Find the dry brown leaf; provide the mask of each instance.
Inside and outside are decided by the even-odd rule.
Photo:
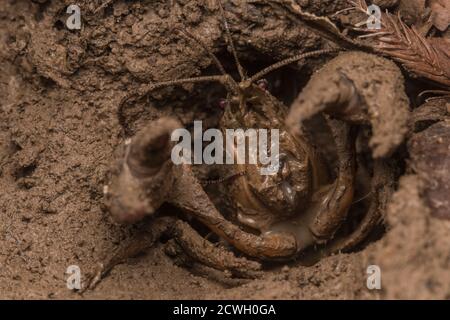
[[[426,5],[426,0],[406,0],[400,1],[397,12],[399,12],[402,17],[403,21],[409,25],[413,25],[417,26],[423,23]],[[367,3],[372,2],[368,0]]]
[[[405,24],[399,15],[396,16],[384,11],[381,18],[381,30],[367,30],[365,37],[373,40],[372,47],[377,51],[399,62],[413,75],[429,79],[446,87],[450,87],[450,72],[449,68],[450,60],[449,54],[450,50],[450,43],[446,41],[441,41],[436,38],[425,38],[414,26],[410,27]],[[368,9],[365,0],[357,0],[354,4],[358,9],[364,12]]]
[[[441,31],[445,31],[448,27],[450,23],[450,0],[431,0],[430,3],[430,7],[432,12],[431,17],[432,22],[435,27],[439,30]]]
[[[373,0],[373,4],[377,5],[384,9],[386,8],[390,8],[398,5],[399,1],[400,0]]]
[[[342,33],[337,27],[328,17],[318,16],[303,10],[299,4],[294,0],[263,0],[255,1],[252,2],[258,2],[268,4],[273,7],[287,9],[291,14],[304,22],[320,35],[344,48],[350,49],[359,48],[364,45],[354,41]]]
[[[380,53],[400,63],[410,72],[411,76],[422,77],[433,81],[445,87],[450,87],[450,69],[448,68],[450,59],[448,55],[450,46],[448,42],[436,41],[426,38],[414,26],[410,27],[405,24],[400,16],[395,16],[387,12],[382,12],[381,21],[382,25],[380,30],[365,30],[356,28],[366,33],[365,37],[374,40],[369,44],[360,41],[356,41],[341,33],[337,27],[326,17],[320,17],[302,10],[300,6],[293,0],[260,0],[260,2],[269,4],[272,6],[280,6],[290,12],[311,27],[321,35],[347,49],[359,49],[374,53]],[[368,8],[365,0],[348,0],[358,10],[366,13]]]

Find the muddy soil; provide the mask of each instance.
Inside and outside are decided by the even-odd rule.
[[[212,60],[198,46],[173,32],[174,25],[185,28],[198,35],[217,54],[227,70],[235,70],[232,56],[227,50],[215,0],[140,1],[78,1],[82,17],[82,30],[69,30],[66,26],[68,0],[0,0],[0,249],[0,299],[116,299],[366,299],[427,298],[450,299],[450,277],[449,162],[450,100],[438,99],[412,112],[407,140],[394,156],[399,178],[395,192],[384,210],[384,228],[357,250],[325,257],[313,265],[294,262],[272,268],[260,279],[237,285],[225,284],[203,276],[177,263],[165,253],[163,242],[159,243],[141,255],[115,267],[95,289],[81,294],[66,287],[67,268],[72,265],[80,266],[83,284],[101,260],[124,240],[132,236],[140,226],[121,226],[114,223],[103,203],[103,190],[109,179],[111,166],[121,145],[147,122],[165,115],[176,115],[187,127],[195,119],[202,119],[213,125],[218,121],[218,99],[226,93],[217,85],[189,85],[160,89],[119,111],[120,100],[128,93],[146,83],[215,73]],[[293,54],[335,46],[308,26],[269,6],[223,0],[239,56],[251,73]],[[271,88],[276,96],[287,103],[292,102],[313,73],[332,58],[326,56],[300,62],[269,77],[269,83],[279,83]],[[304,10],[319,15],[330,15],[346,7],[346,1],[297,1]],[[382,272],[382,290],[367,289],[367,267],[378,265]],[[407,77],[409,91],[415,93],[428,86]]]

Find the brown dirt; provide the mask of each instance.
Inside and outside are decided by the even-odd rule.
[[[417,115],[420,121],[411,125],[411,136],[420,131],[408,145],[408,152],[417,156],[409,157],[406,150],[397,156],[406,162],[406,171],[385,213],[387,232],[357,252],[330,256],[309,267],[294,263],[268,271],[263,278],[233,288],[194,274],[188,269],[178,266],[164,252],[162,244],[158,244],[144,254],[116,267],[96,288],[81,295],[66,289],[66,267],[79,264],[84,275],[91,271],[105,254],[114,250],[122,240],[130,236],[135,227],[116,226],[103,206],[103,192],[116,151],[123,142],[147,121],[165,115],[179,114],[186,125],[194,119],[205,119],[215,123],[215,99],[223,94],[223,90],[215,86],[190,86],[163,89],[152,93],[152,99],[129,106],[118,116],[118,104],[126,93],[144,83],[198,75],[213,65],[207,55],[195,45],[175,35],[170,27],[179,24],[201,36],[209,47],[214,48],[229,69],[234,65],[226,50],[214,1],[203,0],[191,1],[154,1],[114,1],[98,13],[93,12],[103,1],[78,1],[82,10],[83,26],[82,31],[69,31],[65,26],[65,9],[72,1],[49,1],[1,0],[0,5],[0,97],[0,298],[64,298],[203,299],[208,298],[239,299],[360,299],[427,298],[450,299],[450,221],[436,217],[448,217],[448,211],[434,214],[433,204],[443,199],[443,195],[435,189],[437,185],[448,193],[448,149],[438,147],[439,159],[430,163],[419,154],[434,152],[425,132],[432,129],[432,142],[448,139],[449,106],[443,107],[438,116]],[[329,43],[301,23],[294,23],[281,13],[268,7],[248,4],[237,6],[238,1],[224,1],[240,56],[252,71],[296,53],[329,47]],[[317,58],[277,73],[274,78],[297,89],[306,83],[311,73],[324,63],[326,58]],[[305,10],[322,15],[333,13],[345,7],[345,1],[298,1]],[[382,291],[369,291],[366,287],[366,267],[373,264],[380,265],[382,272]],[[276,91],[278,96],[292,101],[292,92],[282,85]]]

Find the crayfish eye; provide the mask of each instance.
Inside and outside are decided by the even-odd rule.
[[[285,197],[291,205],[294,205],[296,196],[295,192],[290,183],[286,181],[283,181],[281,185],[281,188],[283,193]]]
[[[279,156],[279,172],[283,178],[287,178],[290,174],[290,170],[288,161],[287,160],[287,155],[283,153],[282,152]]]
[[[227,100],[225,99],[220,99],[219,103],[219,107],[222,109],[226,109],[225,108],[227,105]]]
[[[257,81],[257,86],[264,90],[267,90],[269,85],[268,81],[266,79],[262,79]]]

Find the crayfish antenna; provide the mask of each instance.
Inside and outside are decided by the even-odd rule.
[[[233,41],[229,27],[225,14],[225,11],[222,4],[221,0],[217,0],[217,4],[218,3],[221,16],[224,23],[226,39],[230,46],[240,77],[240,81],[246,80],[247,76],[246,77],[246,72],[241,63],[237,54],[236,48]]]

